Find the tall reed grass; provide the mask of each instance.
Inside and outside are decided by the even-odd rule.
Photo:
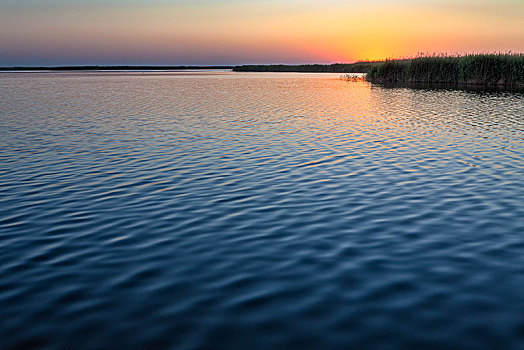
[[[473,54],[461,56],[420,56],[412,59],[388,60],[369,67],[367,78],[371,82],[394,83],[398,82],[405,83],[435,83],[489,85],[524,86],[524,54],[499,53],[501,54]]]

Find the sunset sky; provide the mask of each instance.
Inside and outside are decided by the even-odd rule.
[[[189,64],[300,63],[329,63],[414,55],[420,52],[453,53],[497,51],[524,51],[524,0],[305,0],[28,0],[0,0],[0,66],[17,65],[124,64]]]

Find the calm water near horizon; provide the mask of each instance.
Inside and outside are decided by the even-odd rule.
[[[0,349],[27,348],[320,349],[367,348],[524,349],[524,93],[484,92],[379,87],[363,82],[342,81],[337,74],[241,73],[209,72],[0,73]]]

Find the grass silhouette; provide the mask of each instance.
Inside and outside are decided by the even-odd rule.
[[[368,81],[383,83],[426,83],[465,84],[481,85],[518,86],[524,85],[524,54],[499,53],[495,54],[471,54],[459,56],[450,56],[446,55],[422,56],[409,59],[387,60],[369,67],[367,77]]]

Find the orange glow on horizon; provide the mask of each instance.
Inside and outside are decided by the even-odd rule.
[[[112,5],[80,5],[26,8],[7,8],[0,13],[0,65],[31,57],[43,57],[58,63],[65,57],[72,62],[105,63],[224,64],[275,63],[332,63],[414,56],[421,52],[436,53],[466,53],[471,52],[524,51],[524,1],[501,0],[496,4],[487,0],[460,0],[416,1],[369,0],[362,2],[304,0],[299,4],[294,0],[283,0],[278,2],[258,0],[184,3],[159,1],[150,4],[136,0],[133,5],[125,5],[114,0],[108,0]]]

